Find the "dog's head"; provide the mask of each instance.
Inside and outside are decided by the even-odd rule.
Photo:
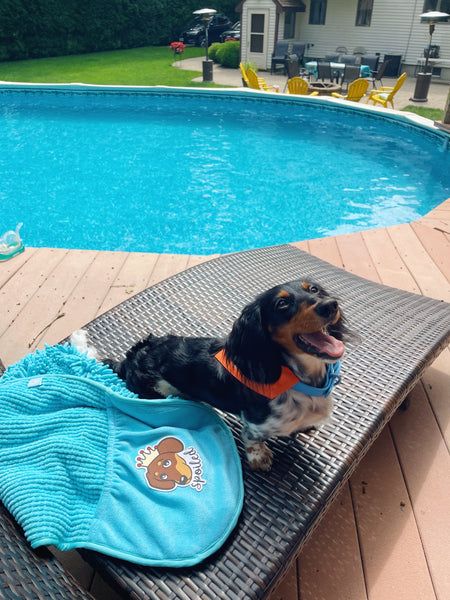
[[[250,304],[244,310],[234,325],[226,346],[227,355],[250,379],[269,382],[279,378],[281,363],[306,374],[316,371],[325,363],[333,363],[341,358],[345,350],[343,342],[346,330],[342,313],[337,299],[329,295],[320,285],[308,280],[298,280],[279,285],[261,294]]]
[[[169,437],[162,440],[154,451],[157,455],[147,467],[147,471],[146,475],[148,484],[153,488],[161,490],[171,490],[179,486],[185,486],[189,484],[192,478],[192,472],[183,457],[178,454],[184,449],[184,445],[176,438]]]

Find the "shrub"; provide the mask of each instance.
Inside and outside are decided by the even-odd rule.
[[[240,50],[240,43],[236,41],[230,41],[220,44],[220,48],[217,49],[216,56],[216,62],[220,63],[223,66],[229,68],[239,68]]]
[[[208,52],[209,58],[215,62],[217,62],[216,57],[216,56],[218,49],[223,45],[220,43],[214,43],[209,47]]]

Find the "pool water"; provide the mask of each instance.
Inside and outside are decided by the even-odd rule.
[[[228,252],[409,222],[425,214],[450,196],[450,153],[443,137],[416,125],[322,103],[292,101],[289,97],[275,100],[240,94],[211,94],[182,91],[117,92],[29,91],[2,90],[0,97],[0,169],[0,235],[23,221],[21,233],[26,246],[203,254]]]

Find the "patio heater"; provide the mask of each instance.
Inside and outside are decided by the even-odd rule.
[[[201,15],[204,24],[205,34],[206,58],[203,62],[203,82],[209,82],[213,81],[213,61],[210,61],[208,55],[208,49],[209,45],[208,38],[208,33],[210,22],[212,17],[217,11],[214,9],[205,8],[194,11],[193,14],[197,15]]]
[[[421,21],[429,24],[429,41],[428,48],[426,51],[425,64],[423,72],[418,73],[415,87],[414,96],[409,100],[416,102],[426,102],[432,74],[432,66],[429,74],[428,71],[428,64],[431,51],[432,41],[432,36],[434,32],[436,23],[439,22],[446,21],[450,15],[439,11],[430,11],[420,15]]]

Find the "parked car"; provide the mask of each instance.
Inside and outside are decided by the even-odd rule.
[[[198,17],[186,27],[180,35],[179,40],[186,44],[193,44],[197,46],[205,46],[205,31],[204,22],[201,17]],[[224,31],[232,29],[232,22],[225,15],[219,14],[214,14],[211,19],[208,30],[208,43],[211,44],[220,41],[220,36]]]
[[[223,42],[229,37],[231,37],[238,41],[240,40],[240,21],[235,22],[231,28],[231,29],[227,30],[220,34],[220,41]]]

